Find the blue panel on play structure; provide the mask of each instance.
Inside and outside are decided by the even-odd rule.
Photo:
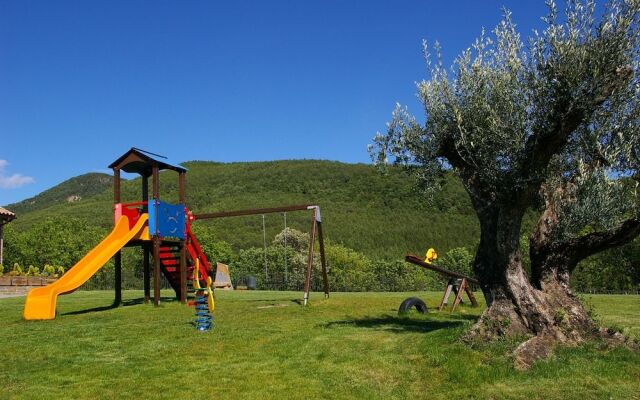
[[[181,204],[175,205],[159,201],[151,201],[149,205],[149,228],[151,236],[169,237],[185,240],[186,218],[185,206]]]

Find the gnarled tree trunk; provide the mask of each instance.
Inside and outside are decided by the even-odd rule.
[[[640,219],[634,217],[629,219],[616,228],[601,232],[596,232],[572,239],[560,239],[557,234],[558,220],[551,198],[547,196],[547,202],[545,210],[539,219],[533,234],[530,239],[531,281],[536,290],[542,293],[546,304],[552,312],[553,324],[548,327],[549,331],[564,344],[575,344],[597,336],[616,344],[624,343],[626,339],[622,335],[597,327],[582,303],[570,289],[570,277],[579,262],[589,256],[610,248],[622,245],[631,241],[640,234]],[[525,352],[526,343],[521,346]]]
[[[466,337],[469,340],[490,340],[502,336],[522,336],[527,338],[514,352],[516,365],[521,368],[527,368],[538,359],[547,357],[556,343],[573,345],[582,341],[587,333],[593,331],[588,315],[579,301],[569,290],[567,281],[556,279],[563,274],[553,274],[545,275],[544,287],[533,285],[523,267],[519,246],[519,238],[523,211],[516,208],[492,206],[483,208],[479,213],[481,229],[481,238],[474,265],[474,271],[481,284],[488,306]]]

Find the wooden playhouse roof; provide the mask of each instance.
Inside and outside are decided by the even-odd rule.
[[[0,220],[4,222],[8,222],[16,218],[16,214],[2,207],[0,207]]]
[[[168,169],[178,172],[185,172],[188,170],[176,163],[170,163],[168,159],[156,154],[148,152],[144,150],[133,147],[121,156],[115,161],[109,165],[109,168],[117,168],[125,172],[132,173],[137,173],[144,176],[150,176],[152,173],[152,168],[155,166],[162,170]]]

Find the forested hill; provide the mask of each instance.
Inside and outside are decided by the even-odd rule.
[[[190,170],[187,174],[187,204],[195,213],[305,203],[315,203],[321,205],[325,236],[333,243],[340,243],[372,257],[398,259],[407,251],[422,252],[428,247],[435,247],[442,252],[455,247],[472,247],[479,237],[479,229],[465,191],[454,177],[449,177],[443,191],[429,204],[421,194],[414,190],[413,180],[400,170],[391,170],[388,175],[381,175],[372,165],[313,160],[289,160],[268,162],[219,163],[198,161],[183,163]],[[20,216],[14,223],[16,230],[25,229],[48,216],[72,216],[84,219],[107,229],[112,225],[112,178],[103,174],[88,174],[71,179],[28,200],[8,207]],[[212,221],[197,221],[201,227],[213,231],[217,239],[227,241],[237,248],[263,245],[262,216],[254,216]],[[177,174],[166,170],[161,175],[161,198],[170,202],[177,202]],[[283,215],[274,214],[265,216],[266,236],[268,241],[284,227]],[[305,212],[287,213],[288,226],[307,232],[311,214]],[[140,199],[140,178],[123,182],[123,201],[136,201]]]
[[[18,214],[24,214],[30,212],[47,208],[53,205],[68,203],[77,202],[102,192],[112,187],[113,177],[103,173],[88,173],[67,180],[33,197],[20,202],[8,205],[7,208]]]

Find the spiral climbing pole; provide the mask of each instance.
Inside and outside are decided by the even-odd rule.
[[[213,327],[213,321],[214,301],[211,277],[206,277],[206,286],[202,287],[200,283],[198,262],[196,259],[196,266],[193,272],[192,289],[195,296],[193,303],[195,307],[195,320],[194,324],[197,330],[202,332],[211,330]]]
[[[211,329],[213,325],[213,317],[209,310],[207,297],[208,293],[208,288],[200,288],[195,290],[195,300],[195,326],[198,331],[207,331]]]

